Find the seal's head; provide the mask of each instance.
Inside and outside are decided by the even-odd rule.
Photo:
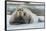
[[[23,9],[18,9],[16,13],[16,14],[19,18],[20,15],[22,17],[26,15],[26,12],[23,11]]]

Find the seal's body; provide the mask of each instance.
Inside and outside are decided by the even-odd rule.
[[[33,20],[36,15],[31,12],[31,11],[26,9],[25,11],[25,7],[24,9],[19,9],[15,11],[12,15],[10,19],[10,24],[28,24],[34,22]]]

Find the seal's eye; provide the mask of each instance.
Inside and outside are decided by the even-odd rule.
[[[24,11],[22,9],[18,9],[17,11]]]
[[[26,16],[26,13],[24,13],[24,16]]]

